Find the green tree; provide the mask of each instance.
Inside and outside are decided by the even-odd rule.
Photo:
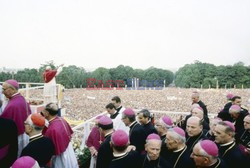
[[[78,88],[82,87],[86,87],[87,85],[86,79],[88,75],[84,69],[85,68],[74,66],[76,65],[71,65],[67,67],[63,67],[63,68],[62,72],[58,75],[57,79],[57,83],[59,83],[63,85],[68,88],[74,88],[74,87]]]
[[[1,72],[0,75],[0,81],[6,81],[6,80],[14,78],[14,74],[7,72]]]
[[[165,86],[167,86],[171,83],[173,82],[174,76],[173,72],[172,72],[168,70],[159,69],[159,68],[150,67],[150,68],[145,70],[144,75],[144,80],[151,81],[158,81],[158,84],[154,85],[156,86],[160,84],[162,87],[164,83],[163,83],[165,79]]]
[[[24,68],[26,69],[18,71],[15,75],[14,74],[16,80],[20,82],[30,82],[37,83],[41,82],[40,74],[38,70],[34,69],[30,69]]]

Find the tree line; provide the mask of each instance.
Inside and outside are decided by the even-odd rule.
[[[242,86],[245,88],[250,88],[250,66],[245,66],[241,61],[233,65],[225,65],[216,66],[212,64],[196,61],[191,64],[187,64],[179,69],[175,74],[172,71],[153,67],[151,67],[145,70],[139,69],[134,69],[129,66],[120,65],[115,68],[111,68],[109,69],[101,67],[98,68],[92,72],[88,72],[82,67],[78,67],[74,65],[71,65],[63,68],[62,72],[57,76],[57,82],[63,85],[67,88],[87,88],[87,78],[94,78],[97,80],[102,80],[104,84],[108,80],[114,81],[114,86],[116,80],[124,80],[124,87],[127,83],[127,79],[131,79],[136,78],[141,80],[145,80],[150,82],[157,81],[161,81],[161,86],[165,85],[166,87],[173,83],[174,83],[176,87],[189,88],[217,88],[215,87],[224,88],[242,88]],[[41,65],[39,69],[31,69],[27,68],[23,70],[20,70],[15,73],[5,72],[0,72],[0,81],[5,81],[5,80],[13,78],[20,82],[31,82],[42,83],[44,82],[42,76],[46,66],[50,65],[54,70],[56,67],[53,61],[51,61]],[[143,86],[146,84],[142,82],[138,86]],[[98,85],[97,81],[94,85]]]
[[[250,66],[246,66],[241,62],[236,63],[233,65],[229,65],[223,66],[225,65],[216,66],[212,64],[204,63],[197,61],[195,63],[191,64],[187,64],[179,69],[176,73],[175,76],[175,84],[177,87],[192,88],[210,88],[208,87],[214,88],[218,87],[219,88],[240,88],[244,87],[245,88],[250,88]]]
[[[145,80],[150,81],[160,80],[165,81],[165,85],[166,87],[173,82],[174,78],[174,74],[172,71],[168,70],[151,67],[145,70],[139,69],[134,69],[129,66],[120,65],[115,68],[108,69],[101,67],[98,68],[92,72],[87,72],[84,68],[73,65],[68,66],[63,68],[62,72],[58,75],[56,79],[57,83],[63,84],[66,88],[87,88],[87,78],[94,78],[97,80],[102,80],[105,88],[106,80],[112,80],[114,85],[116,80],[123,80],[125,87],[127,79],[137,78],[141,80]],[[17,71],[17,73],[3,72],[0,73],[0,81],[4,81],[13,78],[20,82],[30,82],[43,83],[43,73],[45,70],[46,66],[50,65],[54,70],[56,67],[53,61],[51,61],[41,65],[40,69],[30,69],[26,68],[22,70]],[[97,81],[94,85],[98,85]],[[141,86],[142,84],[138,84]],[[163,82],[162,85],[163,87]]]

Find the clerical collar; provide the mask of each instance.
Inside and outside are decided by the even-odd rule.
[[[127,154],[127,151],[126,151],[122,153],[113,153],[114,158],[115,157],[119,157],[123,156]]]
[[[31,136],[30,139],[32,139],[38,137],[42,135],[42,133],[39,133],[39,134]]]
[[[56,117],[53,118],[47,121],[49,121],[49,122],[53,121]]]
[[[149,156],[148,155],[147,153],[146,157],[149,162],[159,162],[160,155],[156,160],[151,160]]]
[[[150,156],[149,158],[148,153],[146,156],[149,162],[150,160],[151,162]]]
[[[122,108],[122,105],[120,105],[117,109],[116,107],[117,110]]]
[[[200,138],[203,134],[203,129],[199,134],[192,137],[189,138]]]
[[[227,143],[223,144],[219,145],[221,146],[227,146],[232,144],[233,142],[234,144],[234,140],[231,141]]]
[[[172,151],[176,153],[182,151],[185,147],[185,146],[181,148],[174,151]]]
[[[216,168],[220,165],[221,161],[219,158],[218,158],[216,162],[211,164],[210,166],[209,164],[209,167],[213,167]]]
[[[11,98],[21,93],[18,92],[14,94],[11,96]]]
[[[114,119],[118,116],[119,112],[117,110],[115,113],[110,115],[110,118],[113,119]]]
[[[133,121],[135,122],[133,122],[128,126],[130,127],[137,121]]]
[[[112,131],[107,133],[106,133],[104,137],[106,137],[112,134],[114,132]]]
[[[30,136],[29,143],[30,143],[34,141],[43,137],[43,136],[40,132],[40,134],[32,136],[31,138]]]

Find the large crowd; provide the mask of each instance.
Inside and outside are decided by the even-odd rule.
[[[110,101],[113,96],[118,96],[121,98],[123,106],[135,109],[141,109],[145,108],[154,111],[161,111],[184,112],[189,112],[191,108],[191,96],[190,96],[193,91],[197,91],[197,89],[166,88],[162,90],[100,90],[73,89],[65,90],[64,94],[64,98],[62,103],[66,110],[66,116],[74,120],[86,120],[91,118],[105,111],[105,107]],[[227,101],[226,96],[229,93],[236,95],[242,96],[242,105],[249,109],[250,105],[250,89],[232,89],[228,90],[222,89],[203,89],[199,91],[201,100],[206,104],[209,113],[218,113],[222,109],[224,105]]]
[[[250,116],[248,112],[250,105],[250,90],[232,89],[228,90],[222,89],[192,89],[166,88],[162,90],[103,90],[69,89],[64,90],[61,106],[66,112],[63,117],[73,120],[86,120],[96,117],[95,124],[85,143],[91,153],[91,168],[121,168],[126,167],[136,168],[191,167],[225,167],[234,168],[238,165],[245,168],[250,159]],[[37,167],[65,167],[74,168],[78,167],[77,157],[73,149],[72,141],[73,131],[67,120],[60,116],[60,111],[56,103],[47,103],[41,113],[32,113],[29,105],[18,91],[20,85],[14,80],[7,80],[3,85],[3,93],[8,100],[0,117],[0,130],[3,134],[7,128],[9,131],[0,142],[0,164],[7,168],[10,164],[14,168],[28,162],[33,168]],[[40,89],[30,92],[31,98],[39,98],[43,96]],[[179,112],[187,112],[185,118],[178,118]],[[169,112],[175,112],[176,116],[171,116]],[[107,115],[97,116],[105,111]]]

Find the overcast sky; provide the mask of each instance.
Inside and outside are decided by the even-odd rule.
[[[0,0],[0,67],[15,68],[38,68],[47,61],[54,60],[56,64],[75,65],[90,69],[101,67],[111,68],[121,64],[143,69],[153,66],[161,68],[177,68],[198,60],[219,65],[233,64],[239,61],[243,61],[246,65],[250,65],[250,0]]]

